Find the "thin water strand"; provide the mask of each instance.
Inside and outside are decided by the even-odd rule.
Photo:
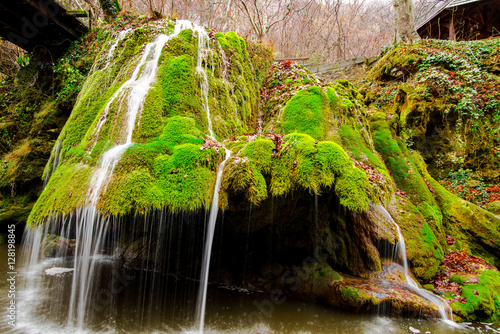
[[[127,34],[132,30],[130,29],[126,29],[122,31],[120,31],[120,32],[112,45],[109,49],[107,54],[106,61],[105,65],[103,69],[107,68],[109,65],[112,58],[114,54],[114,52],[119,42],[125,38]]]
[[[397,231],[398,239],[396,247],[404,269],[405,283],[407,287],[418,295],[434,304],[443,321],[453,326],[458,326],[453,320],[453,316],[451,308],[443,299],[426,290],[420,288],[411,275],[409,270],[406,249],[405,240],[402,234],[399,226],[394,220],[388,211],[382,205],[375,205],[376,210],[383,214],[383,216],[395,226]]]
[[[178,20],[175,26],[174,31],[171,35],[160,34],[153,42],[146,45],[141,58],[135,68],[132,75],[112,96],[106,104],[92,135],[94,142],[91,152],[93,150],[97,142],[100,133],[107,120],[110,108],[117,98],[130,91],[128,95],[127,130],[126,142],[130,143],[137,116],[151,85],[155,80],[158,67],[158,61],[164,46],[168,41],[179,34],[183,30],[191,27],[191,22],[183,20]]]
[[[218,209],[219,194],[222,175],[225,163],[231,157],[231,151],[225,149],[226,153],[226,157],[222,163],[218,166],[216,182],[215,184],[213,198],[211,206],[204,250],[198,297],[197,310],[197,318],[199,322],[199,333],[203,334],[204,330],[205,313],[209,271],[210,267],[210,261],[214,235],[217,216],[219,208]]]

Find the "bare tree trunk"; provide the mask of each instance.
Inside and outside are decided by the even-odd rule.
[[[419,37],[415,30],[413,12],[413,7],[412,0],[394,0],[395,16],[395,36],[394,40],[395,44],[402,42],[411,42],[419,39]]]

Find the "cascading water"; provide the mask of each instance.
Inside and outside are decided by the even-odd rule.
[[[45,188],[51,176],[58,166],[60,162],[61,147],[62,147],[61,143],[60,141],[56,141],[56,143],[52,151],[53,157],[53,161],[51,169],[47,167],[45,174],[43,178],[43,187]]]
[[[104,68],[108,67],[111,60],[114,54],[114,52],[119,42],[124,39],[131,30],[132,29],[125,29],[119,33],[116,39],[112,45],[109,49],[107,54],[106,61]]]
[[[226,158],[218,167],[216,182],[214,189],[214,193],[211,206],[205,241],[205,246],[203,254],[203,258],[200,281],[200,285],[197,304],[197,320],[199,323],[199,330],[200,334],[204,332],[204,326],[206,303],[208,280],[212,247],[214,236],[215,228],[218,212],[218,206],[219,192],[221,183],[221,179],[225,163],[230,157],[230,151],[226,150]]]
[[[95,258],[99,250],[103,233],[107,228],[109,220],[102,218],[97,211],[98,198],[104,191],[116,165],[125,151],[132,143],[132,137],[136,122],[148,91],[152,83],[155,79],[158,66],[158,60],[164,46],[172,36],[159,35],[154,42],[147,44],[142,56],[131,77],[113,96],[106,106],[104,113],[107,113],[113,100],[125,92],[128,92],[127,101],[127,115],[125,131],[125,143],[117,145],[106,151],[102,158],[99,166],[92,177],[87,195],[87,206],[80,212],[77,218],[76,250],[72,288],[68,318],[68,324],[74,324],[74,312],[77,316],[76,327],[83,328],[86,312],[87,302],[91,288],[92,278],[95,266]],[[179,23],[174,31],[174,35],[179,33],[183,25]],[[97,130],[97,136],[106,118],[101,118],[100,126]]]
[[[222,175],[225,163],[230,157],[232,152],[225,148],[226,157],[218,167],[216,180],[210,212],[207,230],[205,238],[205,245],[203,253],[202,266],[200,277],[200,282],[196,310],[196,318],[199,325],[199,333],[202,334],[204,331],[204,327],[208,281],[211,255],[215,229],[218,212],[218,207],[219,193]],[[202,106],[207,116],[208,130],[209,136],[212,140],[216,140],[215,135],[213,131],[208,100],[209,85],[206,70],[203,66],[203,61],[210,50],[209,41],[209,37],[204,28],[193,24],[191,28],[198,33],[198,50],[196,71],[201,77],[200,87],[202,95]]]
[[[112,222],[109,218],[103,217],[96,211],[100,196],[105,193],[112,174],[125,151],[131,146],[134,129],[139,122],[144,101],[151,85],[155,80],[162,49],[169,40],[185,29],[190,29],[198,35],[198,52],[196,72],[199,76],[203,111],[207,114],[208,135],[211,140],[216,141],[212,126],[208,98],[209,86],[206,68],[206,56],[211,52],[208,35],[203,27],[195,25],[188,21],[178,20],[171,35],[160,35],[152,42],[146,45],[139,61],[135,66],[129,79],[124,82],[105,104],[92,135],[93,146],[88,152],[92,152],[107,121],[112,107],[124,108],[126,112],[124,130],[117,141],[121,143],[110,148],[102,156],[98,166],[92,175],[86,197],[86,207],[77,210],[67,219],[56,217],[50,218],[45,227],[52,225],[51,230],[59,228],[59,230],[51,232],[69,240],[73,237],[76,241],[72,268],[52,268],[47,273],[52,274],[73,272],[67,321],[67,330],[84,329],[90,309],[89,301],[92,297],[96,266],[96,260],[102,249],[106,232],[110,229]],[[232,153],[226,149],[226,157],[218,167],[216,181],[206,234],[196,313],[201,332],[203,333],[210,260],[218,209],[219,190],[225,163]],[[38,240],[32,242],[32,263],[39,261],[39,250],[44,247],[41,242],[50,231],[46,228],[38,231],[33,238]],[[119,41],[125,38],[130,31],[126,30],[120,33],[108,51],[104,70],[109,64]],[[53,173],[58,163],[58,155],[54,160]]]
[[[189,21],[179,20],[176,24],[174,31],[171,35],[159,35],[154,42],[147,44],[142,57],[138,64],[135,68],[131,77],[115,92],[106,105],[101,115],[98,123],[93,133],[94,139],[94,148],[102,128],[106,121],[109,113],[110,107],[117,98],[123,99],[127,96],[127,115],[126,144],[131,144],[132,140],[133,130],[135,126],[137,116],[142,108],[143,103],[149,89],[156,77],[156,73],[158,68],[158,60],[164,45],[172,38],[176,36],[183,30],[189,28],[191,24]],[[154,58],[148,61],[149,56]]]
[[[401,232],[399,225],[394,221],[392,217],[382,205],[374,205],[377,211],[383,214],[386,219],[395,225],[398,236],[398,240],[396,248],[400,258],[404,270],[405,282],[407,287],[418,295],[429,301],[435,305],[441,318],[441,320],[451,325],[456,326],[456,324],[453,320],[452,308],[448,306],[446,302],[439,297],[426,290],[420,288],[417,283],[410,274],[406,252],[405,240]]]
[[[96,140],[107,118],[111,104],[117,99],[126,99],[126,118],[124,142],[113,147],[104,153],[98,167],[92,176],[86,198],[86,207],[77,210],[75,220],[71,220],[76,223],[76,240],[73,270],[73,277],[67,322],[68,326],[83,329],[94,272],[96,255],[99,253],[103,236],[108,227],[109,219],[103,218],[97,211],[97,206],[100,195],[104,192],[115,167],[125,151],[132,143],[132,137],[137,119],[140,115],[145,98],[151,85],[155,79],[158,67],[158,62],[164,45],[172,38],[191,25],[189,21],[177,21],[173,34],[169,35],[160,34],[153,42],[146,45],[141,58],[137,64],[130,79],[126,81],[110,99],[104,109],[94,133]],[[40,247],[40,241],[47,232],[42,234],[38,230],[34,238],[40,239],[32,242],[33,248]],[[119,34],[117,40],[108,53],[108,57],[112,56],[113,51],[120,39],[125,37],[127,30]],[[38,250],[31,255],[32,263],[38,260]]]

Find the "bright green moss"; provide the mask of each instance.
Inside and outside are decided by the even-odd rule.
[[[196,84],[194,69],[196,59],[187,55],[172,57],[166,59],[164,64],[160,67],[158,74],[158,80],[162,87],[163,91],[163,115],[168,116],[198,114],[197,121],[201,124],[205,124],[206,120],[204,120],[201,114],[202,110],[199,88]]]
[[[456,275],[452,275],[449,279],[450,281],[458,284],[462,286],[464,285],[467,280],[468,282],[469,277],[467,275],[463,275],[457,274]]]
[[[242,151],[240,156],[244,156],[250,158],[257,168],[260,171],[265,174],[270,173],[273,161],[272,160],[272,154],[275,144],[271,140],[263,138],[258,138],[254,141],[248,143]]]
[[[210,204],[212,196],[215,171],[223,156],[212,149],[201,149],[207,129],[207,113],[202,107],[200,85],[204,77],[195,70],[198,47],[197,36],[190,30],[185,30],[166,44],[159,59],[157,77],[147,95],[139,115],[133,137],[134,144],[126,151],[110,177],[106,192],[101,197],[98,208],[102,213],[124,214],[135,209],[144,212],[150,209],[167,207],[175,211],[182,209],[194,210]],[[99,59],[85,83],[72,114],[59,139],[62,144],[61,157],[61,171],[77,165],[88,171],[89,178],[103,153],[117,143],[124,142],[123,128],[126,117],[126,95],[117,97],[111,103],[104,122],[104,110],[111,98],[131,76],[146,44],[154,39],[158,32],[172,28],[172,24],[166,24],[161,29],[145,26],[137,29],[118,44],[111,61],[107,62],[107,49],[99,52]],[[251,46],[254,58],[250,58],[245,41],[234,33],[225,34],[217,34],[218,41],[210,40],[212,52],[207,53],[205,58],[206,78],[209,84],[208,103],[214,131],[219,139],[230,138],[249,131],[255,126],[258,107],[260,81],[256,79],[253,61],[270,56],[257,45]],[[249,144],[244,153],[252,158],[251,171],[252,177],[251,184],[246,191],[253,202],[257,203],[267,196],[267,185],[263,175],[271,173],[273,142],[259,138],[255,143]],[[68,212],[84,204],[80,201],[62,201],[55,211]],[[37,205],[35,217],[47,217],[49,203]],[[86,198],[85,180],[79,183],[83,188],[72,194],[73,198]],[[267,73],[267,67],[257,64],[259,73]],[[54,186],[59,189],[61,180],[54,176]],[[248,142],[241,140],[236,148],[243,149]],[[53,192],[46,189],[44,197]],[[113,45],[112,41],[107,41],[106,46]]]
[[[352,162],[344,150],[338,144],[331,142],[323,141],[316,144],[317,152],[317,157],[320,164],[323,170],[327,172],[332,172],[337,175],[341,175],[350,167],[352,167]]]
[[[408,252],[411,253],[411,261],[414,268],[413,271],[416,276],[425,279],[430,279],[438,272],[440,264],[444,255],[444,251],[434,233],[426,221],[419,230],[419,234],[413,233],[411,232],[407,234],[409,242],[408,243]],[[418,228],[418,226],[414,226],[413,229]]]
[[[369,304],[374,305],[378,305],[380,301],[376,298],[370,295],[364,290],[353,287],[348,286],[344,286],[340,288],[340,294],[343,300],[350,305],[354,307],[359,307],[363,305]]]
[[[221,46],[225,51],[229,50],[229,49],[231,45],[226,37],[223,33],[219,32],[218,31],[215,35],[215,37],[219,42]]]
[[[134,130],[133,139],[134,142],[145,142],[152,139],[157,139],[161,132],[162,128],[161,124],[164,123],[163,108],[163,104],[164,102],[162,89],[159,85],[155,85],[155,87],[151,88],[146,98],[143,108],[146,112],[141,113],[140,122],[136,125],[136,129]]]
[[[245,55],[247,53],[245,40],[240,37],[234,32],[230,31],[225,34],[225,37],[232,47],[237,53],[241,55]]]
[[[257,205],[268,196],[268,189],[264,177],[257,167],[246,158],[233,157],[228,162],[225,168],[221,184],[221,192],[227,193],[227,192],[235,194],[244,193],[247,200]]]
[[[167,207],[174,211],[182,209],[195,210],[208,205],[210,202],[215,173],[211,169],[214,165],[215,151],[211,149],[201,150],[199,145],[191,144],[182,144],[174,147],[172,155],[160,154],[157,149],[154,154],[149,155],[145,164],[146,169],[128,171],[118,169],[112,182],[109,186],[109,192],[101,208],[113,214],[123,214],[130,211],[134,204],[139,211],[145,212],[150,209]],[[159,148],[166,144],[157,143]],[[155,151],[151,147],[151,152]]]
[[[273,168],[271,174],[272,178],[271,179],[270,189],[273,196],[281,196],[285,195],[290,192],[293,188],[295,181],[295,172],[293,171],[294,161],[292,157],[288,155],[285,155],[276,160],[273,164]]]
[[[467,300],[466,304],[458,303],[456,302],[451,304],[454,313],[458,314],[462,319],[470,321],[496,322],[500,321],[500,272],[488,270],[481,272],[479,283],[473,284],[464,284],[462,288],[462,296]]]
[[[122,170],[127,171],[131,171],[136,168],[140,168],[142,167],[146,168],[151,169],[153,168],[155,159],[160,155],[163,155],[168,153],[171,147],[171,143],[160,141],[154,141],[156,142],[144,143],[138,143],[133,145],[126,150],[121,159],[118,166],[116,168],[117,173]]]
[[[444,252],[441,246],[432,230],[430,228],[427,222],[423,226],[421,231],[422,237],[424,241],[429,249],[429,252],[434,255],[434,257],[437,261],[437,263],[441,262],[444,256]]]
[[[71,115],[61,133],[60,138],[63,147],[62,150],[63,158],[66,154],[69,158],[71,155],[66,153],[67,151],[81,142],[93,144],[97,139],[93,133],[99,120],[99,116],[103,112],[104,108],[108,101],[118,89],[121,83],[117,83],[108,90],[103,92],[92,85],[88,88],[84,86],[82,95],[78,100]],[[91,83],[100,84],[99,80],[93,81],[91,77],[86,83]]]
[[[175,116],[168,119],[160,137],[160,140],[166,142],[171,148],[176,145],[187,143],[202,144],[203,140],[197,138],[203,136],[203,133],[196,128],[195,122],[192,118],[186,117]]]
[[[40,223],[49,216],[52,212],[57,213],[64,213],[69,214],[73,209],[84,205],[89,183],[93,169],[81,164],[63,164],[52,175],[45,189],[40,196],[33,209],[28,219],[27,226],[33,226]]]
[[[283,136],[283,140],[289,143],[291,147],[299,154],[306,156],[311,156],[316,153],[317,149],[316,148],[316,140],[308,134],[298,133],[294,133]]]
[[[397,185],[403,190],[413,196],[413,201],[426,219],[434,221],[433,227],[436,228],[435,232],[440,231],[442,219],[441,213],[434,198],[415,165],[411,154],[406,148],[405,144],[398,139],[394,139],[389,129],[387,122],[382,120],[372,122],[374,144],[377,151],[381,154]]]
[[[303,156],[298,156],[296,160],[296,176],[298,185],[307,190],[314,193],[318,194],[320,191],[320,182],[319,175],[320,170],[317,165],[316,159]]]
[[[344,171],[342,175],[337,180],[335,184],[335,191],[339,198],[342,205],[353,211],[363,211],[367,209],[369,204],[368,191],[369,184],[367,174],[356,168],[351,168]]]
[[[444,217],[444,225],[446,228],[446,233],[454,237],[461,246],[480,256],[495,265],[500,257],[500,230],[499,232],[500,220],[498,217],[483,209],[463,200],[449,192],[438,182],[430,176],[421,157],[417,153],[413,153],[413,158],[419,170],[433,188],[435,192],[436,198]]]
[[[151,207],[151,204],[145,201],[149,200],[147,193],[152,186],[153,182],[153,178],[147,168],[139,168],[128,173],[122,174],[117,173],[113,177],[114,179],[105,195],[105,199],[99,208],[102,211],[107,212],[113,215],[123,215],[131,211],[135,208],[138,212],[144,212]]]
[[[192,144],[184,144],[175,146],[172,156],[165,158],[165,156],[161,156],[156,159],[154,168],[156,175],[161,176],[169,174],[178,169],[186,168],[196,166],[207,162],[202,160],[209,157],[208,152],[211,150],[200,150],[200,146]]]
[[[391,178],[389,173],[384,163],[381,159],[379,155],[375,154],[364,142],[358,131],[354,130],[349,124],[345,124],[341,126],[339,133],[342,139],[342,144],[345,149],[350,151],[353,155],[356,160],[361,161],[369,165],[374,168],[385,177],[389,180]]]
[[[283,122],[282,127],[286,134],[296,132],[304,133],[321,140],[325,137],[325,131],[323,118],[329,111],[329,101],[328,97],[321,87],[312,86],[307,89],[302,90],[295,95],[286,105],[284,109]]]

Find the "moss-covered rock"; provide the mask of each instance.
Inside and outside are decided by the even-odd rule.
[[[171,38],[162,49],[155,77],[141,104],[131,144],[128,140],[102,188],[90,189],[105,151],[124,143],[131,74],[140,76],[145,68],[136,68],[148,45],[159,33],[171,34],[175,22],[157,21],[133,29],[120,41],[109,35],[84,84],[72,112],[45,167],[48,183],[28,218],[32,227],[92,203],[100,215],[114,216],[128,233],[120,243],[121,255],[130,266],[157,261],[148,245],[160,246],[162,241],[147,236],[158,236],[159,226],[127,226],[129,220],[168,212],[170,217],[195,216],[201,220],[212,200],[218,166],[232,150],[222,175],[219,206],[231,222],[224,227],[236,252],[228,248],[224,259],[237,267],[238,254],[250,258],[248,268],[231,285],[250,281],[262,289],[275,282],[299,298],[324,302],[361,312],[389,305],[395,314],[436,314],[436,308],[404,287],[400,266],[388,263],[396,245],[395,221],[405,238],[410,267],[417,278],[425,281],[443,273],[442,261],[447,251],[466,249],[496,265],[500,257],[498,216],[453,196],[435,179],[437,162],[429,161],[425,147],[435,135],[453,136],[453,152],[446,152],[442,141],[439,151],[450,155],[442,163],[451,165],[451,154],[458,158],[465,152],[473,167],[472,152],[482,154],[478,140],[486,135],[487,170],[481,174],[495,180],[496,147],[496,105],[485,102],[483,80],[492,79],[491,87],[496,88],[494,57],[481,56],[477,61],[455,59],[452,49],[443,54],[434,50],[436,42],[424,42],[393,50],[376,65],[370,76],[378,83],[358,89],[345,79],[324,84],[298,63],[286,62],[271,64],[270,48],[248,43],[234,32],[208,34],[208,47],[200,50],[200,32],[187,28]],[[462,319],[496,319],[497,296],[469,288],[467,279],[455,274],[453,281],[463,287],[467,304],[454,306]],[[5,187],[18,178],[33,178],[32,172],[19,167],[45,143],[32,137],[13,144],[0,167]],[[314,268],[305,272],[293,267],[293,260],[314,257]],[[482,273],[480,284],[496,289],[496,271]],[[5,199],[14,213],[26,214],[30,204]],[[5,133],[15,125],[7,118],[0,127],[0,142],[11,145]],[[300,282],[288,282],[278,271],[287,272],[287,266],[293,268],[288,272],[304,274]],[[42,124],[55,105],[47,103],[37,115],[36,124]],[[250,233],[265,245],[248,253]],[[58,237],[46,240],[46,254],[55,254]],[[268,252],[276,253],[277,266],[271,260],[261,261]],[[484,66],[489,74],[477,74],[473,68]],[[488,129],[476,127],[478,119],[486,120]],[[61,101],[72,95],[74,90],[60,93]],[[99,190],[97,202],[89,203],[90,196]],[[318,248],[324,252],[320,260],[315,252]],[[7,209],[1,218],[13,216]],[[424,161],[431,163],[431,176]],[[113,53],[108,52],[111,45],[117,46]],[[453,115],[453,123],[445,120]]]
[[[208,132],[207,114],[211,116],[214,134],[221,139],[248,132],[256,126],[255,112],[259,99],[258,90],[259,84],[244,40],[234,33],[220,34],[208,40],[209,48],[199,51],[198,35],[189,28],[170,39],[160,56],[156,78],[147,94],[133,134],[134,143],[126,150],[103,191],[98,206],[99,211],[106,214],[121,215],[134,211],[144,213],[150,210],[166,207],[173,211],[200,209],[209,205],[217,167],[224,155],[206,139]],[[115,49],[113,53],[103,49],[84,85],[71,116],[58,139],[59,149],[54,150],[47,167],[52,169],[53,161],[61,161],[60,167],[54,171],[41,199],[51,198],[51,202],[41,200],[36,205],[30,219],[30,224],[36,224],[52,214],[66,213],[86,204],[87,190],[91,176],[97,168],[101,154],[116,144],[124,141],[123,132],[127,106],[127,83],[136,67],[146,44],[154,40],[157,34],[171,34],[174,24],[167,21],[156,21],[130,31],[125,39],[114,41]],[[259,199],[267,196],[264,179],[256,169]],[[259,46],[252,46],[253,58],[262,60],[270,55],[265,52],[259,52]],[[78,185],[74,187],[64,179],[72,173],[77,173]],[[210,87],[206,97],[201,90],[201,86],[206,84]],[[197,68],[197,58],[200,53],[202,65],[205,69]],[[258,168],[270,169],[259,164]]]
[[[466,303],[455,302],[451,304],[453,311],[465,321],[475,321],[498,322],[500,318],[500,298],[499,294],[500,284],[500,273],[497,271],[488,270],[480,272],[479,276],[479,281],[476,283],[466,283],[466,280],[462,279],[459,283],[462,287],[462,296],[466,299]]]
[[[369,81],[363,89],[367,104],[373,107],[383,108],[396,116],[394,121],[398,128],[398,134],[414,149],[420,151],[433,177],[439,180],[460,169],[470,169],[478,172],[478,176],[488,182],[499,183],[498,124],[500,118],[498,113],[500,80],[495,69],[499,42],[495,40],[461,42],[422,40],[415,44],[396,47],[379,60],[368,77]]]

